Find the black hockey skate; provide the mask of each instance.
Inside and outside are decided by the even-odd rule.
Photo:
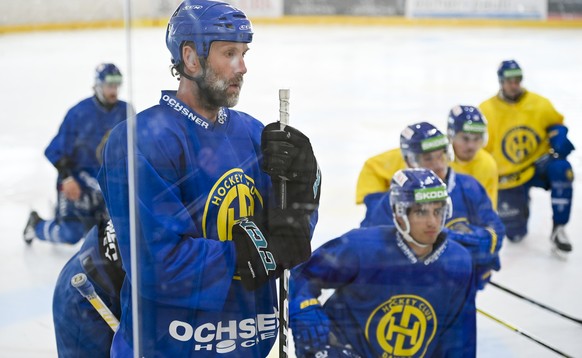
[[[564,225],[556,225],[553,230],[550,239],[552,243],[554,252],[558,254],[566,254],[572,251],[572,246],[564,230]]]
[[[28,220],[23,233],[23,238],[26,244],[30,245],[32,242],[36,237],[35,228],[38,223],[42,220],[36,211],[32,211],[29,216]]]

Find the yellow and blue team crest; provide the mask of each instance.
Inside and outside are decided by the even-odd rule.
[[[369,317],[366,325],[365,334],[367,340],[374,349],[381,353],[381,357],[386,358],[409,357],[423,357],[437,330],[437,318],[434,310],[430,303],[421,297],[414,295],[395,295],[375,309]]]
[[[221,241],[232,240],[232,228],[241,218],[253,216],[259,210],[263,209],[263,199],[255,185],[255,181],[240,168],[233,168],[221,176],[215,183],[209,193],[205,206],[202,221],[202,229],[204,238],[217,238]]]
[[[518,164],[521,163],[535,153],[541,141],[540,136],[531,128],[525,126],[521,126],[512,129],[506,133],[502,140],[502,146],[503,154],[508,161],[514,164]]]
[[[574,174],[572,169],[568,169],[566,172],[566,177],[569,182],[573,182],[574,178]]]

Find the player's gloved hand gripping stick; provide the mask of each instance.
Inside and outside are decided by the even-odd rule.
[[[286,356],[287,306],[288,269],[308,260],[311,254],[311,215],[319,205],[321,175],[308,137],[296,129],[288,125],[288,108],[289,90],[280,90],[280,121],[267,125],[263,130],[261,138],[262,168],[271,178],[276,200],[275,207],[269,206],[264,217],[260,219],[253,217],[242,218],[233,228],[232,237],[236,247],[237,267],[243,286],[250,290],[258,288],[270,279],[284,275],[280,285],[280,328],[281,356]]]

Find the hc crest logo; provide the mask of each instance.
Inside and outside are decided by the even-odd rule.
[[[202,221],[202,226],[203,236],[207,238],[217,238],[221,241],[232,240],[232,228],[242,217],[250,217],[254,215],[256,211],[262,209],[263,205],[263,199],[256,187],[253,178],[245,174],[243,170],[239,168],[234,168],[222,175],[215,183],[209,193],[205,206]]]
[[[429,345],[433,339],[437,328],[437,321],[435,312],[429,302],[418,296],[412,295],[396,295],[376,308],[369,317],[366,326],[365,335],[368,342],[380,352],[382,357],[423,357]]]
[[[512,163],[519,164],[525,160],[536,151],[541,141],[540,136],[532,129],[525,126],[521,126],[512,129],[506,133],[502,140],[502,150],[505,158]]]

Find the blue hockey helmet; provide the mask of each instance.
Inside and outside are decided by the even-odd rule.
[[[102,63],[97,66],[95,70],[95,86],[99,86],[105,84],[112,84],[121,85],[122,81],[122,75],[119,69],[112,63]]]
[[[408,126],[401,132],[400,139],[400,148],[403,157],[411,167],[418,167],[418,155],[442,149],[444,149],[448,156],[449,161],[452,157],[449,140],[443,133],[430,123],[424,122],[420,122]]]
[[[497,73],[498,79],[501,84],[505,79],[519,77],[521,80],[523,77],[522,70],[518,63],[514,60],[506,60],[501,62],[498,68]]]
[[[487,139],[487,121],[477,107],[465,105],[458,105],[451,109],[448,116],[447,129],[447,133],[451,141],[457,133],[463,132],[481,135],[485,143]]]
[[[175,11],[169,21],[166,33],[166,44],[171,54],[172,64],[177,65],[182,62],[181,52],[183,43],[189,41],[194,43],[198,55],[207,59],[212,41],[225,41],[247,43],[252,42],[253,35],[251,22],[242,11],[224,2],[208,0],[184,0]]]
[[[447,219],[451,217],[452,213],[452,204],[448,193],[446,184],[431,170],[422,168],[409,168],[396,172],[392,179],[390,189],[390,205],[393,211],[393,220],[396,227],[406,240],[422,247],[427,246],[414,240],[410,235],[410,223],[408,219],[408,210],[415,204],[420,205],[430,203],[439,202],[443,202],[443,214],[441,226],[441,231],[444,226]],[[404,228],[396,221],[399,216],[404,222],[405,226]]]

